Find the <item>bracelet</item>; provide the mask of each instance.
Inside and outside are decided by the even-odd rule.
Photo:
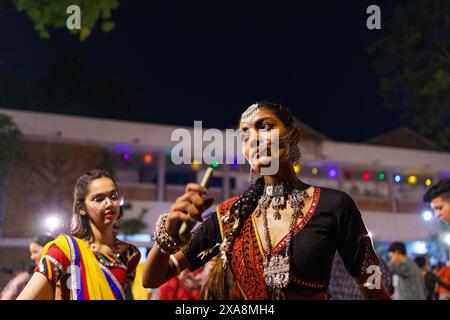
[[[180,266],[175,256],[174,255],[170,255],[170,258],[174,264],[176,268],[178,276],[181,272],[182,271]]]
[[[156,228],[155,232],[154,237],[155,246],[159,248],[161,252],[165,254],[170,255],[177,252],[181,248],[184,243],[179,238],[175,238],[166,232],[165,225],[168,215],[169,214],[162,214],[158,219],[156,224]]]

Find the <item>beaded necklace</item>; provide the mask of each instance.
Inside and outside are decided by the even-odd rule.
[[[90,241],[89,243],[90,247],[100,262],[102,264],[107,267],[118,267],[127,270],[127,266],[121,255],[119,250],[118,247],[116,239],[114,241],[114,252],[115,261],[113,262],[109,260],[106,256],[106,255],[101,252],[95,247],[94,243]]]

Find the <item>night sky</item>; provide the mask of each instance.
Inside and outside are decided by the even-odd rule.
[[[374,3],[366,1],[291,1],[287,2],[239,1],[120,1],[120,7],[112,12],[116,27],[111,33],[102,33],[98,27],[84,43],[66,30],[51,30],[52,37],[48,40],[40,39],[28,17],[11,9],[0,11],[0,58],[4,61],[0,68],[17,74],[24,78],[32,78],[46,73],[50,64],[72,49],[80,50],[90,71],[100,74],[112,74],[126,80],[143,97],[136,120],[192,126],[194,120],[203,120],[204,127],[226,128],[235,125],[239,116],[247,106],[258,100],[269,100],[286,104],[300,120],[333,139],[359,142],[408,123],[401,122],[397,111],[389,111],[382,107],[378,91],[378,78],[371,66],[371,57],[363,51],[366,46],[382,35],[385,30],[370,30],[366,28],[366,7]],[[392,3],[377,1],[382,11],[382,22],[392,13]],[[102,117],[100,109],[96,116]]]

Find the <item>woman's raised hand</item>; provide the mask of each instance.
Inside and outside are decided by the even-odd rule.
[[[171,236],[177,237],[179,228],[183,222],[192,222],[192,220],[202,221],[201,214],[211,206],[214,200],[213,198],[206,199],[207,190],[199,185],[200,184],[188,183],[184,194],[176,199],[175,203],[171,206],[168,217],[166,221],[166,230]]]

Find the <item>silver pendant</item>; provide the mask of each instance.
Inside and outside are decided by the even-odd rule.
[[[277,255],[265,260],[263,264],[265,281],[267,286],[269,287],[276,300],[280,298],[281,289],[286,288],[289,283],[290,261],[290,256]]]
[[[272,200],[272,206],[275,208],[279,208],[283,206],[285,201],[283,196],[279,197],[273,197]]]

